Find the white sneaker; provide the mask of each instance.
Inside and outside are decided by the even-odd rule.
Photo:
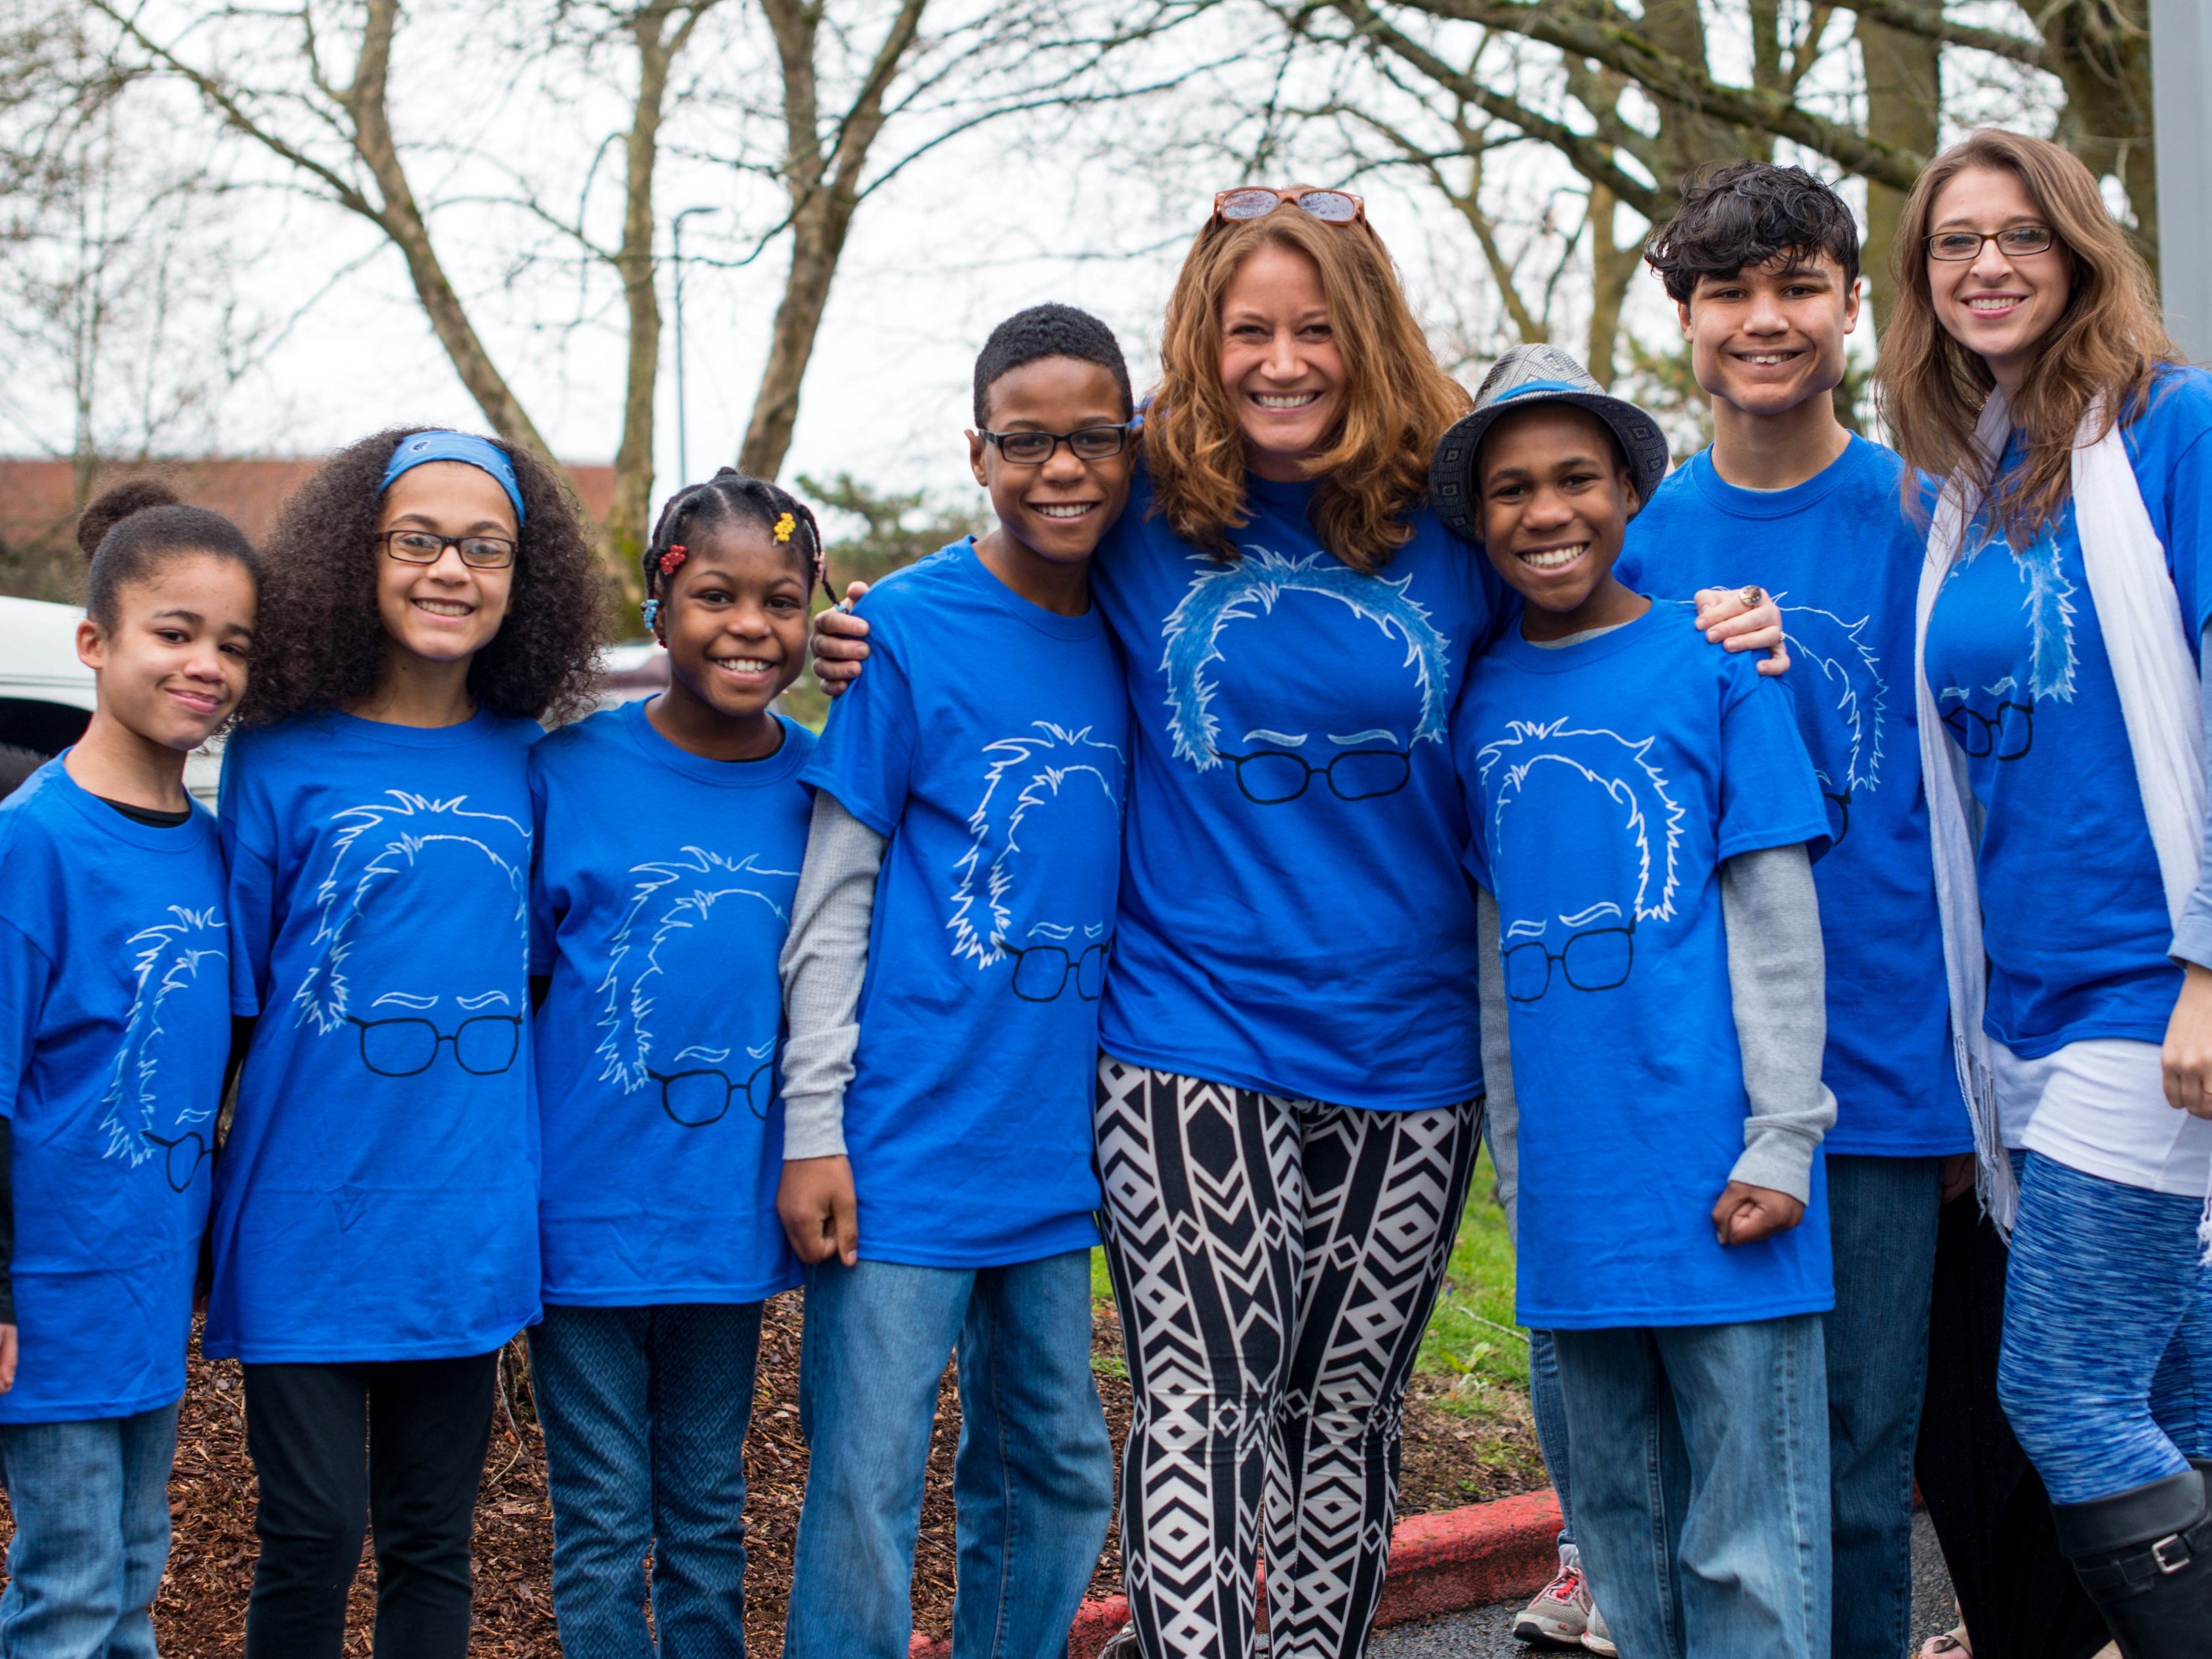
[[[1581,1637],[1581,1645],[1590,1653],[1603,1656],[1605,1659],[1616,1659],[1619,1650],[1610,1638],[1600,1611],[1592,1601],[1589,1606],[1587,1626]]]
[[[1563,1563],[1556,1576],[1516,1618],[1512,1633],[1517,1640],[1532,1644],[1573,1647],[1582,1644],[1596,1613],[1580,1567]]]

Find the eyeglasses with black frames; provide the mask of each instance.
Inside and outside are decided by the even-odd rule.
[[[1978,258],[1984,246],[1994,242],[2001,252],[2008,257],[2027,258],[2047,252],[2054,246],[2055,235],[2051,228],[2040,225],[2017,225],[1989,234],[1962,229],[1929,234],[1924,240],[1928,258],[1942,262],[1968,262]]]
[[[479,1015],[461,1022],[453,1033],[441,1033],[431,1020],[410,1017],[366,1021],[347,1015],[348,1021],[358,1027],[360,1052],[364,1066],[375,1074],[393,1078],[416,1076],[431,1068],[442,1046],[452,1043],[456,1062],[463,1071],[476,1076],[498,1076],[513,1067],[518,1054],[522,1018],[513,1015]]]
[[[1362,800],[1394,793],[1406,787],[1410,780],[1411,757],[1402,750],[1360,749],[1340,751],[1324,766],[1318,766],[1288,750],[1261,750],[1243,755],[1216,750],[1218,758],[1233,763],[1237,786],[1248,800],[1258,805],[1286,804],[1304,795],[1316,776],[1322,779],[1330,793],[1344,801]]]
[[[1632,969],[1632,927],[1608,927],[1582,931],[1567,938],[1561,951],[1554,954],[1541,940],[1530,940],[1504,950],[1502,961],[1508,997],[1514,1001],[1530,1002],[1540,1000],[1550,988],[1553,966],[1558,965],[1569,988],[1587,993],[1614,989],[1626,982]]]
[[[1072,977],[1082,1001],[1099,1001],[1112,939],[1099,940],[1075,956],[1056,945],[1014,946],[1002,939],[993,939],[994,948],[1015,962],[1012,987],[1018,997],[1031,1002],[1050,1002],[1063,995]]]
[[[518,543],[501,537],[475,535],[453,538],[420,529],[397,529],[377,532],[387,556],[404,562],[426,566],[436,564],[448,547],[458,550],[465,565],[476,569],[504,568],[514,564]]]
[[[1011,465],[1027,466],[1046,465],[1063,443],[1079,461],[1107,460],[1121,454],[1141,423],[1135,418],[1122,424],[1091,426],[1064,434],[1028,430],[1007,432],[979,431],[976,435],[998,448],[1003,460]]]
[[[766,1121],[775,1090],[773,1059],[762,1064],[740,1082],[718,1069],[706,1068],[667,1074],[647,1071],[647,1077],[660,1085],[663,1110],[671,1120],[684,1127],[707,1127],[724,1118],[734,1100],[742,1097],[756,1120]]]

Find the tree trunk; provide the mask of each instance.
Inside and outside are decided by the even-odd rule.
[[[1868,99],[1869,135],[1917,154],[1934,155],[1939,138],[1941,44],[1923,35],[1902,32],[1861,16],[1855,22],[1855,34],[1860,47]],[[1869,180],[1868,186],[1868,229],[1862,258],[1876,335],[1885,327],[1894,289],[1892,265],[1896,233],[1906,193]]]
[[[661,332],[654,253],[657,222],[653,197],[658,142],[671,64],[682,51],[704,6],[691,9],[672,32],[667,27],[676,8],[666,4],[649,7],[634,16],[629,26],[637,54],[639,78],[631,125],[625,141],[625,206],[622,240],[614,263],[623,285],[628,325],[627,356],[622,431],[614,464],[612,498],[602,538],[605,555],[628,598],[639,598],[642,584],[637,562],[647,540],[653,482],[657,386]]]
[[[1624,247],[1616,243],[1613,222],[1618,203],[1609,190],[1593,185],[1589,206],[1592,253],[1592,309],[1589,320],[1588,367],[1601,386],[1610,387],[1615,374],[1615,356],[1624,301],[1630,283],[1642,266],[1641,244],[1634,241]]]
[[[2154,273],[2158,270],[2159,228],[2148,20],[2146,0],[2068,0],[2041,13],[2037,19],[2068,99],[2055,136],[2097,174],[2118,179],[2124,190],[2134,220],[2132,236]]]
[[[869,151],[885,119],[884,99],[915,42],[927,0],[902,0],[849,108],[837,125],[835,148],[825,156],[818,122],[818,78],[813,54],[822,14],[821,0],[762,0],[763,11],[775,38],[783,82],[787,142],[786,184],[793,203],[793,251],[785,288],[772,323],[770,349],[738,456],[738,470],[765,479],[777,477],[789,449],[802,386],[836,272],[859,201]]]

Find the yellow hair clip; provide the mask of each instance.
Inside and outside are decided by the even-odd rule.
[[[778,519],[773,527],[774,539],[779,544],[787,543],[791,538],[795,528],[795,519],[793,514],[785,511]]]

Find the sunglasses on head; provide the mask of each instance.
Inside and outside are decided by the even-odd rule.
[[[1283,206],[1294,206],[1322,222],[1340,227],[1364,222],[1364,199],[1346,191],[1303,187],[1285,188],[1248,186],[1218,192],[1213,201],[1212,222],[1236,222],[1264,218]]]

